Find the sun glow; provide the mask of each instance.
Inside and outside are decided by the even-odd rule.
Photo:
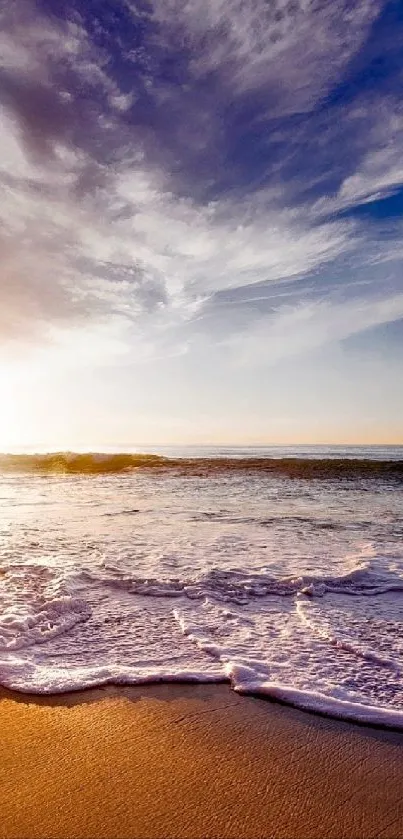
[[[30,433],[30,418],[24,403],[25,388],[23,379],[14,365],[0,365],[0,452],[9,451],[24,445],[29,439]]]

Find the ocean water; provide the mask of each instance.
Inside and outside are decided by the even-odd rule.
[[[164,680],[227,681],[239,692],[268,695],[301,707],[344,718],[403,727],[403,448],[350,448],[304,447],[281,449],[160,449],[155,460],[109,454],[88,456],[60,455],[0,459],[0,685],[23,692],[52,693],[111,683],[130,684]]]

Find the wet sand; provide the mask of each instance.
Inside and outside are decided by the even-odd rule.
[[[237,695],[226,685],[173,685],[132,688],[108,688],[60,697],[40,699],[2,691],[0,705],[0,835],[2,839],[145,839],[151,837],[202,839],[229,837],[307,839],[399,839],[403,836],[403,733],[379,730],[323,718],[275,703]]]

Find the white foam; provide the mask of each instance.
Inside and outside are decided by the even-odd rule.
[[[56,667],[50,669],[36,665],[29,661],[15,657],[6,661],[2,660],[0,654],[0,683],[5,687],[23,693],[34,693],[40,695],[62,694],[71,691],[76,691],[108,685],[138,685],[165,682],[216,683],[228,681],[221,668],[208,672],[191,668],[174,670],[168,668],[154,668],[150,665],[145,668],[125,667],[117,665]]]
[[[356,701],[351,701],[340,699],[314,691],[300,690],[285,684],[279,684],[258,678],[252,670],[248,672],[246,667],[240,667],[235,663],[229,662],[226,667],[226,671],[231,680],[234,690],[240,693],[267,696],[281,701],[301,709],[355,722],[397,728],[403,728],[403,711],[394,710],[377,706],[365,705]]]
[[[359,645],[338,640],[324,628],[320,629],[309,621],[301,604],[302,598],[297,603],[297,608],[284,632],[278,627],[271,637],[267,636],[268,645],[258,644],[263,653],[262,658],[250,656],[254,646],[239,644],[239,633],[245,620],[226,610],[220,610],[230,619],[234,616],[237,630],[224,644],[212,640],[212,635],[220,636],[217,606],[214,615],[208,616],[201,627],[175,609],[175,614],[182,631],[200,649],[213,656],[222,663],[223,671],[237,692],[266,695],[301,708],[355,721],[381,725],[403,727],[403,703],[398,707],[389,707],[381,693],[377,704],[362,700],[362,690],[365,685],[365,679],[361,685],[360,658],[368,662],[365,678],[374,691],[384,682],[387,687],[386,673],[383,678],[379,670],[384,668],[400,681],[400,668],[394,659],[389,659]],[[343,687],[343,678],[349,670],[356,678],[356,685],[349,688]],[[309,613],[309,599],[304,603]],[[261,640],[263,626],[261,624],[259,635]],[[344,660],[344,653],[348,653],[348,661]],[[291,676],[293,683],[287,681]]]
[[[197,647],[204,652],[210,655],[217,660],[221,660],[223,655],[223,651],[221,647],[213,642],[211,640],[204,630],[194,625],[187,623],[185,616],[180,613],[177,609],[173,609],[173,615],[178,622],[182,632],[186,636],[192,641],[196,643]]]
[[[403,555],[397,539],[387,542],[392,524],[398,537],[402,511],[395,493],[361,492],[355,485],[302,483],[243,475],[205,479],[127,474],[123,477],[103,475],[102,479],[70,478],[0,480],[2,494],[9,494],[0,542],[0,684],[25,692],[52,693],[111,683],[136,684],[154,681],[229,681],[239,692],[256,692],[324,713],[388,725],[398,725],[403,707],[403,641],[400,636],[403,578]],[[142,510],[138,517],[127,516],[130,510]],[[372,546],[361,547],[371,534]]]
[[[303,598],[296,599],[296,611],[301,620],[307,627],[312,635],[315,634],[322,638],[335,648],[345,651],[373,663],[378,666],[388,668],[400,675],[403,667],[403,662],[372,649],[358,638],[354,638],[351,626],[347,630],[339,626],[332,631],[327,620],[325,615],[320,616]],[[379,643],[379,639],[374,638],[374,643]]]
[[[9,610],[4,613],[0,619],[0,652],[24,648],[38,644],[44,643],[64,633],[68,632],[78,623],[88,619],[91,609],[85,601],[67,596],[63,596],[44,603],[36,612],[32,609],[23,617]]]
[[[380,580],[379,575],[373,572],[370,565],[360,563],[358,567],[343,574],[335,575],[310,575],[306,574],[294,577],[280,577],[265,573],[250,573],[233,568],[223,571],[216,569],[195,577],[171,580],[137,576],[123,573],[115,565],[105,564],[105,573],[94,574],[94,578],[101,579],[107,585],[125,588],[135,594],[154,597],[186,596],[189,600],[202,600],[207,597],[212,597],[218,600],[243,605],[251,601],[272,595],[290,597],[300,593],[312,597],[323,597],[327,592],[352,596],[373,596],[391,591],[403,591],[403,577]]]

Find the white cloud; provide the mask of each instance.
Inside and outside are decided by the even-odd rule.
[[[223,340],[223,346],[230,348],[234,364],[258,366],[276,363],[283,359],[304,354],[328,344],[338,342],[370,328],[401,319],[403,315],[403,292],[374,299],[360,298],[344,302],[325,300],[280,307],[273,315],[255,321],[253,327],[240,335],[233,335]]]
[[[403,144],[390,144],[385,147],[369,153],[356,173],[345,180],[340,188],[339,197],[339,204],[340,208],[352,206],[363,203],[369,203],[387,196],[403,185],[403,165],[402,160]]]
[[[374,202],[390,195],[403,186],[403,113],[400,103],[390,97],[380,100],[370,101],[363,99],[344,114],[346,126],[349,130],[356,121],[357,131],[356,143],[361,149],[361,154],[355,171],[343,179],[337,194],[320,198],[310,210],[311,216],[320,218],[331,213],[336,213],[362,204]]]
[[[4,113],[0,123],[1,143],[6,152],[2,160],[4,202],[0,206],[0,218],[7,236],[3,246],[3,272],[7,270],[1,293],[4,316],[17,332],[16,306],[25,312],[27,324],[50,317],[62,320],[89,314],[100,317],[107,312],[119,312],[132,320],[159,303],[169,304],[179,321],[193,313],[195,300],[215,292],[263,281],[276,281],[312,270],[348,249],[354,241],[354,227],[347,224],[327,224],[311,229],[305,224],[302,214],[265,206],[259,195],[239,205],[226,199],[203,207],[188,199],[180,199],[169,192],[162,171],[149,169],[142,161],[134,166],[124,160],[109,169],[106,184],[84,200],[75,198],[71,188],[91,161],[83,152],[58,144],[51,159],[32,162],[13,121]],[[173,314],[166,314],[168,323]]]
[[[165,190],[163,184],[143,170],[125,170],[117,177],[115,199],[130,203],[129,219],[117,223],[111,230],[112,236],[104,246],[111,251],[119,247],[126,252],[126,259],[139,258],[162,276],[173,297],[178,294],[196,296],[267,280],[276,281],[312,270],[350,247],[354,226],[344,223],[327,224],[311,229],[304,223],[303,214],[261,206],[259,194],[240,205],[227,199],[202,207],[187,199],[179,199]]]
[[[153,18],[162,25],[162,35],[190,49],[192,53],[191,66],[195,77],[204,77],[213,71],[227,74],[231,87],[243,92],[266,86],[271,114],[282,114],[310,109],[340,77],[347,63],[364,42],[371,25],[383,6],[383,0],[359,0],[352,5],[348,0],[316,1],[312,0],[206,0],[153,0]],[[131,3],[132,8],[137,12],[136,3]]]
[[[162,163],[149,164],[140,145],[120,123],[121,115],[133,102],[134,92],[123,95],[109,76],[106,56],[94,48],[80,22],[59,26],[27,16],[13,34],[0,36],[0,57],[5,67],[26,82],[34,80],[50,95],[69,105],[70,90],[52,87],[53,63],[64,62],[85,84],[102,90],[116,113],[94,123],[94,144],[97,150],[103,145],[105,125],[126,141],[114,150],[113,163],[103,163],[73,143],[65,126],[41,124],[38,130],[51,131],[46,155],[32,155],[32,124],[13,116],[11,106],[0,112],[0,127],[2,195],[0,218],[3,227],[0,336],[26,337],[55,334],[51,327],[75,330],[89,324],[98,330],[109,317],[115,326],[110,342],[111,353],[122,351],[119,335],[121,329],[123,347],[136,346],[137,357],[148,358],[159,352],[183,352],[187,345],[181,336],[182,326],[193,320],[203,300],[213,294],[259,283],[296,279],[357,247],[361,233],[353,222],[317,223],[319,204],[291,210],[280,206],[285,193],[280,182],[240,198],[229,194],[208,204],[176,195]],[[153,15],[169,38],[173,23],[192,51],[191,70],[195,79],[215,69],[225,70],[225,82],[236,97],[252,87],[267,86],[268,100],[272,90],[279,92],[277,109],[285,113],[311,107],[325,92],[360,45],[382,3],[363,0],[352,6],[345,0],[317,5],[307,0],[267,4],[260,0],[208,0],[202,11],[197,0],[156,2]],[[385,189],[400,167],[396,149],[388,145],[384,136],[374,131],[371,149],[358,171],[345,180],[332,206],[344,206],[371,188]],[[296,332],[302,342],[333,340],[324,309],[283,311],[274,328],[273,348],[281,343],[282,330]],[[81,194],[77,188],[88,172],[94,173],[95,186]],[[351,330],[363,328],[359,311],[346,318]],[[337,309],[331,307],[337,324]]]

